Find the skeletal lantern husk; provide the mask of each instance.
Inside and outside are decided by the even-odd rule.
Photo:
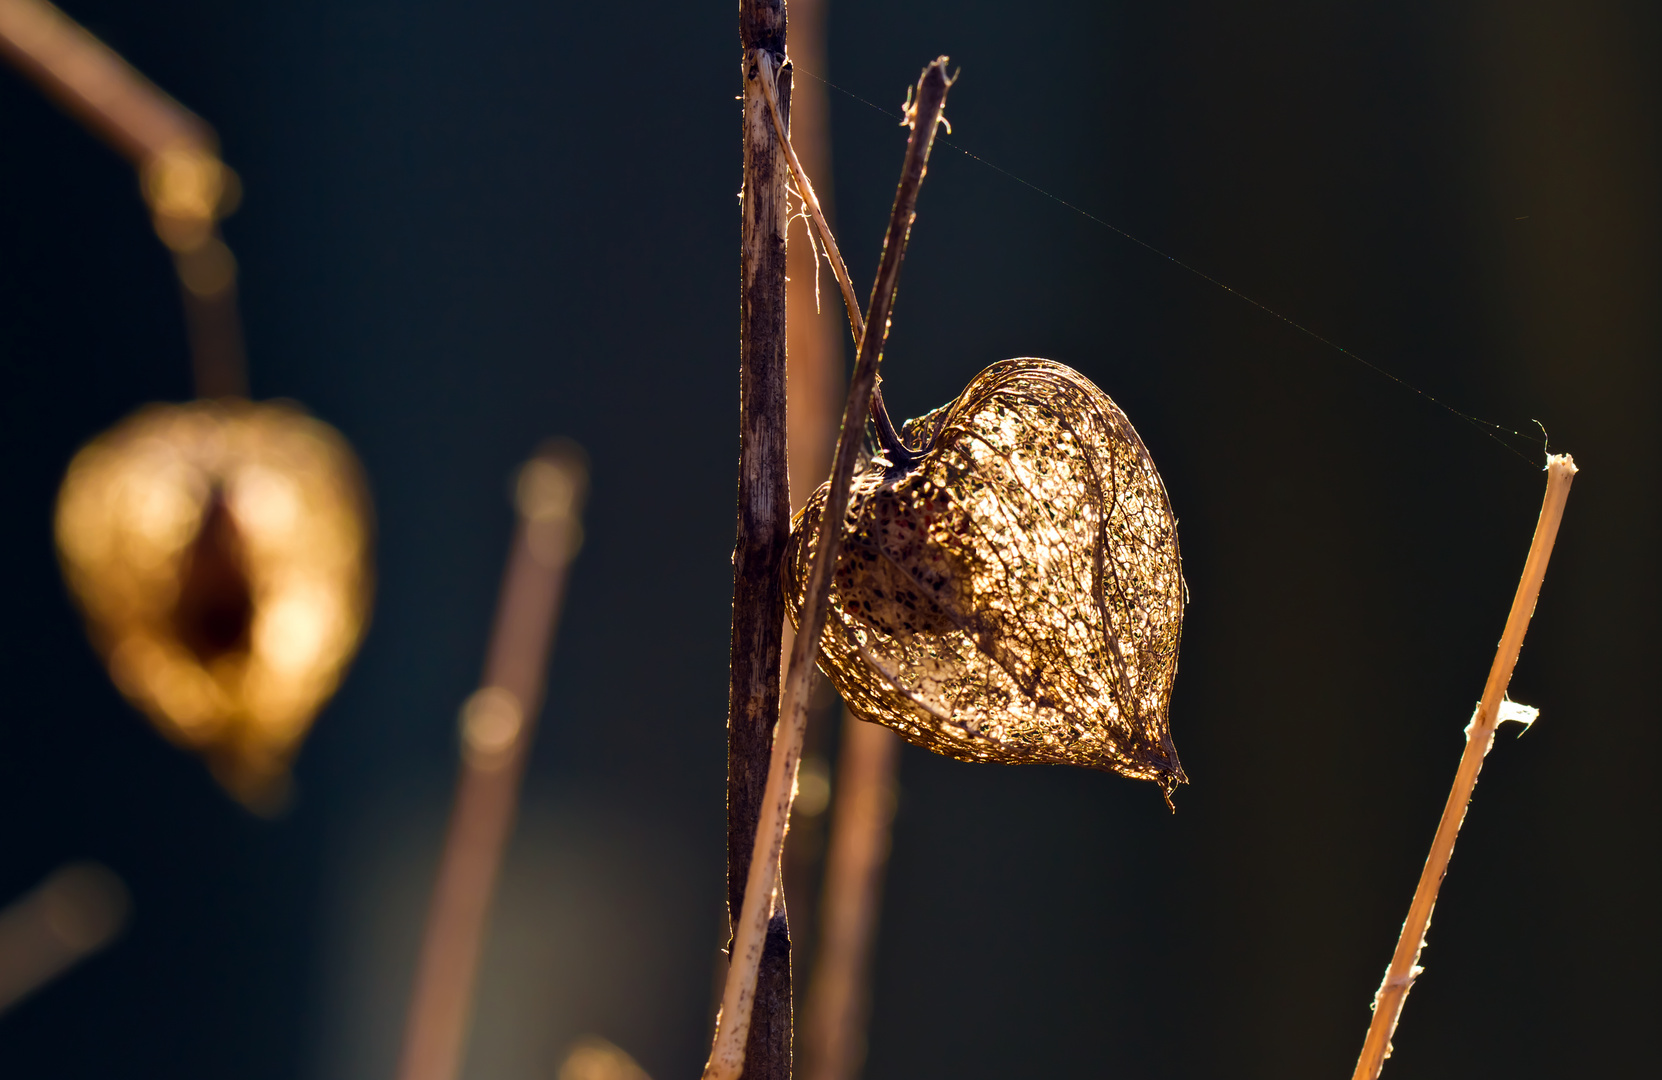
[[[852,711],[935,753],[970,762],[1075,764],[1158,782],[1167,793],[1186,779],[1170,738],[1169,709],[1186,597],[1174,516],[1162,481],[1133,426],[1114,402],[1083,375],[1050,360],[1016,358],[982,371],[955,401],[904,426],[907,446],[928,448],[913,462],[891,463],[880,455],[855,475],[818,661]],[[785,592],[792,623],[798,623],[828,490],[823,485],[797,515],[785,558]]]
[[[73,459],[59,494],[55,530],[63,572],[116,685],[170,739],[200,753],[229,792],[255,810],[277,809],[287,789],[287,767],[319,708],[335,690],[362,638],[371,598],[370,515],[360,468],[345,440],[329,426],[290,406],[226,400],[148,406],[85,446]]]

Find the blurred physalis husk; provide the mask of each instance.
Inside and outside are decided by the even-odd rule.
[[[87,445],[73,459],[59,494],[55,531],[63,571],[117,687],[171,740],[201,753],[226,789],[254,811],[278,810],[287,796],[289,764],[318,709],[334,691],[364,634],[372,590],[370,509],[360,468],[346,441],[333,428],[290,405],[228,399],[146,407]]]
[[[907,424],[901,436],[920,451],[895,464],[880,456],[855,475],[818,660],[854,715],[892,728],[908,741],[945,756],[973,762],[1076,764],[1157,782],[1167,794],[1185,778],[1169,733],[1169,710],[1186,598],[1174,514],[1159,474],[1131,423],[1109,396],[1076,371],[1046,359],[1025,358],[1000,362],[980,373],[954,402]],[[785,558],[785,592],[790,620],[798,624],[829,490],[823,484],[796,517]]]
[[[557,1080],[652,1080],[649,1076],[628,1053],[611,1043],[597,1036],[587,1036],[580,1040],[570,1051],[557,1071]]]

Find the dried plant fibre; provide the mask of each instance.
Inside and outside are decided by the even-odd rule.
[[[852,711],[933,752],[967,762],[1080,764],[1158,783],[1166,794],[1186,780],[1169,733],[1169,709],[1186,598],[1175,519],[1162,481],[1132,423],[1109,397],[1081,374],[1052,360],[1025,358],[999,362],[980,373],[955,401],[905,425],[901,436],[909,450],[878,455],[855,477],[818,660]],[[797,622],[828,492],[822,486],[795,518],[785,566],[788,612]]]

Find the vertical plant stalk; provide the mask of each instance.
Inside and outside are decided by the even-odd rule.
[[[806,1080],[854,1080],[864,1060],[871,962],[891,828],[899,754],[899,738],[886,728],[859,720],[843,709],[842,738],[820,912],[822,935],[805,1001],[804,1052]],[[865,325],[854,298],[854,288],[815,189],[781,121],[768,78],[764,75],[777,138],[787,155],[798,190],[821,239],[845,302],[857,348]],[[873,414],[885,413],[874,401]]]
[[[783,0],[740,0],[739,23],[743,70],[742,117],[743,158],[740,319],[740,440],[737,522],[734,555],[728,727],[727,833],[727,903],[730,927],[737,928],[748,890],[767,900],[780,863],[777,850],[761,866],[752,866],[753,840],[762,812],[779,703],[784,604],[778,583],[789,527],[787,440],[786,235],[789,220],[786,168],[773,139],[758,79],[783,61],[786,48],[786,8]],[[789,926],[783,904],[767,903],[751,969],[755,1023],[741,1030],[735,1056],[751,1061],[747,1080],[788,1080],[790,1073],[792,1005]],[[764,885],[754,886],[753,871],[763,875]],[[788,118],[788,83],[782,100]]]
[[[433,894],[408,1015],[398,1076],[402,1080],[452,1080],[458,1073],[466,1041],[474,987],[489,913],[506,844],[512,830],[521,782],[543,693],[546,668],[571,563],[581,543],[580,513],[588,475],[581,452],[570,443],[552,443],[522,468],[516,490],[518,522],[505,572],[482,685],[464,704],[460,718],[461,765],[452,814]]]
[[[798,512],[829,472],[846,375],[836,288],[823,289],[813,222],[794,212],[789,226],[794,232],[801,217],[807,226],[806,244],[793,235],[787,246],[787,438],[791,514]],[[824,855],[828,814],[805,818],[798,806],[783,852],[783,874],[792,941],[792,973],[799,1003],[803,973],[818,933],[817,886]],[[791,139],[815,177],[829,174],[830,148],[828,88],[821,81],[792,79]],[[824,70],[826,15],[830,0],[790,0],[790,57],[816,71]],[[830,741],[835,703],[816,681],[803,748],[805,762]],[[794,629],[785,621],[781,650],[788,655],[794,639]],[[793,201],[793,211],[800,210],[800,201]]]
[[[852,477],[875,384],[905,248],[929,154],[950,83],[942,56],[925,69],[908,108],[910,136],[865,322],[875,330],[862,337],[839,434],[822,533],[814,557],[798,633],[794,641],[760,815],[755,834],[741,913],[735,925],[733,950],[710,1058],[703,1074],[706,1080],[735,1080],[745,1068],[744,1047],[757,994],[757,975],[774,900],[776,873],[793,798],[814,660],[827,612],[829,586],[840,543],[840,524],[846,515]],[[778,593],[777,578],[768,584]]]
[[[1373,1015],[1352,1080],[1375,1080],[1391,1050],[1391,1041],[1409,990],[1422,970],[1418,964],[1439,888],[1445,875],[1484,760],[1491,747],[1509,682],[1538,598],[1576,468],[1570,455],[1548,456],[1546,492],[1526,562],[1477,711],[1466,729],[1467,740],[1449,795],[1385,977],[1375,997]]]
[[[895,778],[901,741],[889,728],[859,720],[845,710],[821,913],[822,937],[804,1007],[805,1080],[855,1080],[865,1056],[871,965],[895,799]]]
[[[247,396],[246,364],[235,290],[236,262],[220,234],[218,221],[233,210],[240,195],[239,181],[219,158],[217,137],[211,126],[160,89],[105,44],[46,0],[0,0],[0,53],[66,111],[131,161],[137,169],[157,234],[173,253],[190,337],[197,394],[201,397]]]

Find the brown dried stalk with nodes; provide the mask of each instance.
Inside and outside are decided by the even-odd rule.
[[[743,1072],[755,1077],[756,1069],[746,1069],[746,1052],[764,947],[778,948],[769,938],[778,892],[778,869],[800,758],[816,644],[825,619],[838,538],[830,537],[810,572],[811,581],[791,656],[745,880],[742,905],[736,919],[728,973],[711,1054],[703,1074],[709,1080],[735,1080]],[[829,514],[836,519],[847,509],[850,483],[862,448],[864,424],[876,384],[877,369],[919,189],[950,84],[944,56],[926,68],[907,107],[910,137],[865,323],[878,331],[862,336],[839,435],[828,499]],[[747,120],[750,116],[750,87],[755,86],[761,126],[778,104],[770,91],[781,54],[755,48],[747,54]],[[737,605],[739,565],[735,562],[735,659],[739,656],[740,619],[753,620],[755,612],[742,612]],[[754,127],[747,126],[747,154],[754,142]],[[752,177],[747,171],[747,221]],[[765,582],[778,595],[778,577]],[[772,629],[766,623],[753,626],[755,633]],[[759,100],[764,86],[770,90],[767,102]],[[746,510],[741,487],[741,523]],[[788,1028],[784,1068],[788,1070]],[[772,1062],[765,1075],[773,1075]]]
[[[772,587],[788,534],[790,510],[788,485],[786,385],[786,235],[788,219],[786,170],[772,136],[760,78],[784,58],[786,25],[784,0],[742,0],[739,10],[743,95],[743,183],[741,207],[740,371],[740,431],[736,538],[734,548],[728,720],[727,832],[727,906],[730,925],[737,928],[746,898],[752,851],[766,793],[779,706],[784,601]],[[749,1000],[753,1020],[736,1050],[750,1063],[749,1080],[788,1080],[790,1074],[791,1024],[790,937],[782,902],[771,913]]]

